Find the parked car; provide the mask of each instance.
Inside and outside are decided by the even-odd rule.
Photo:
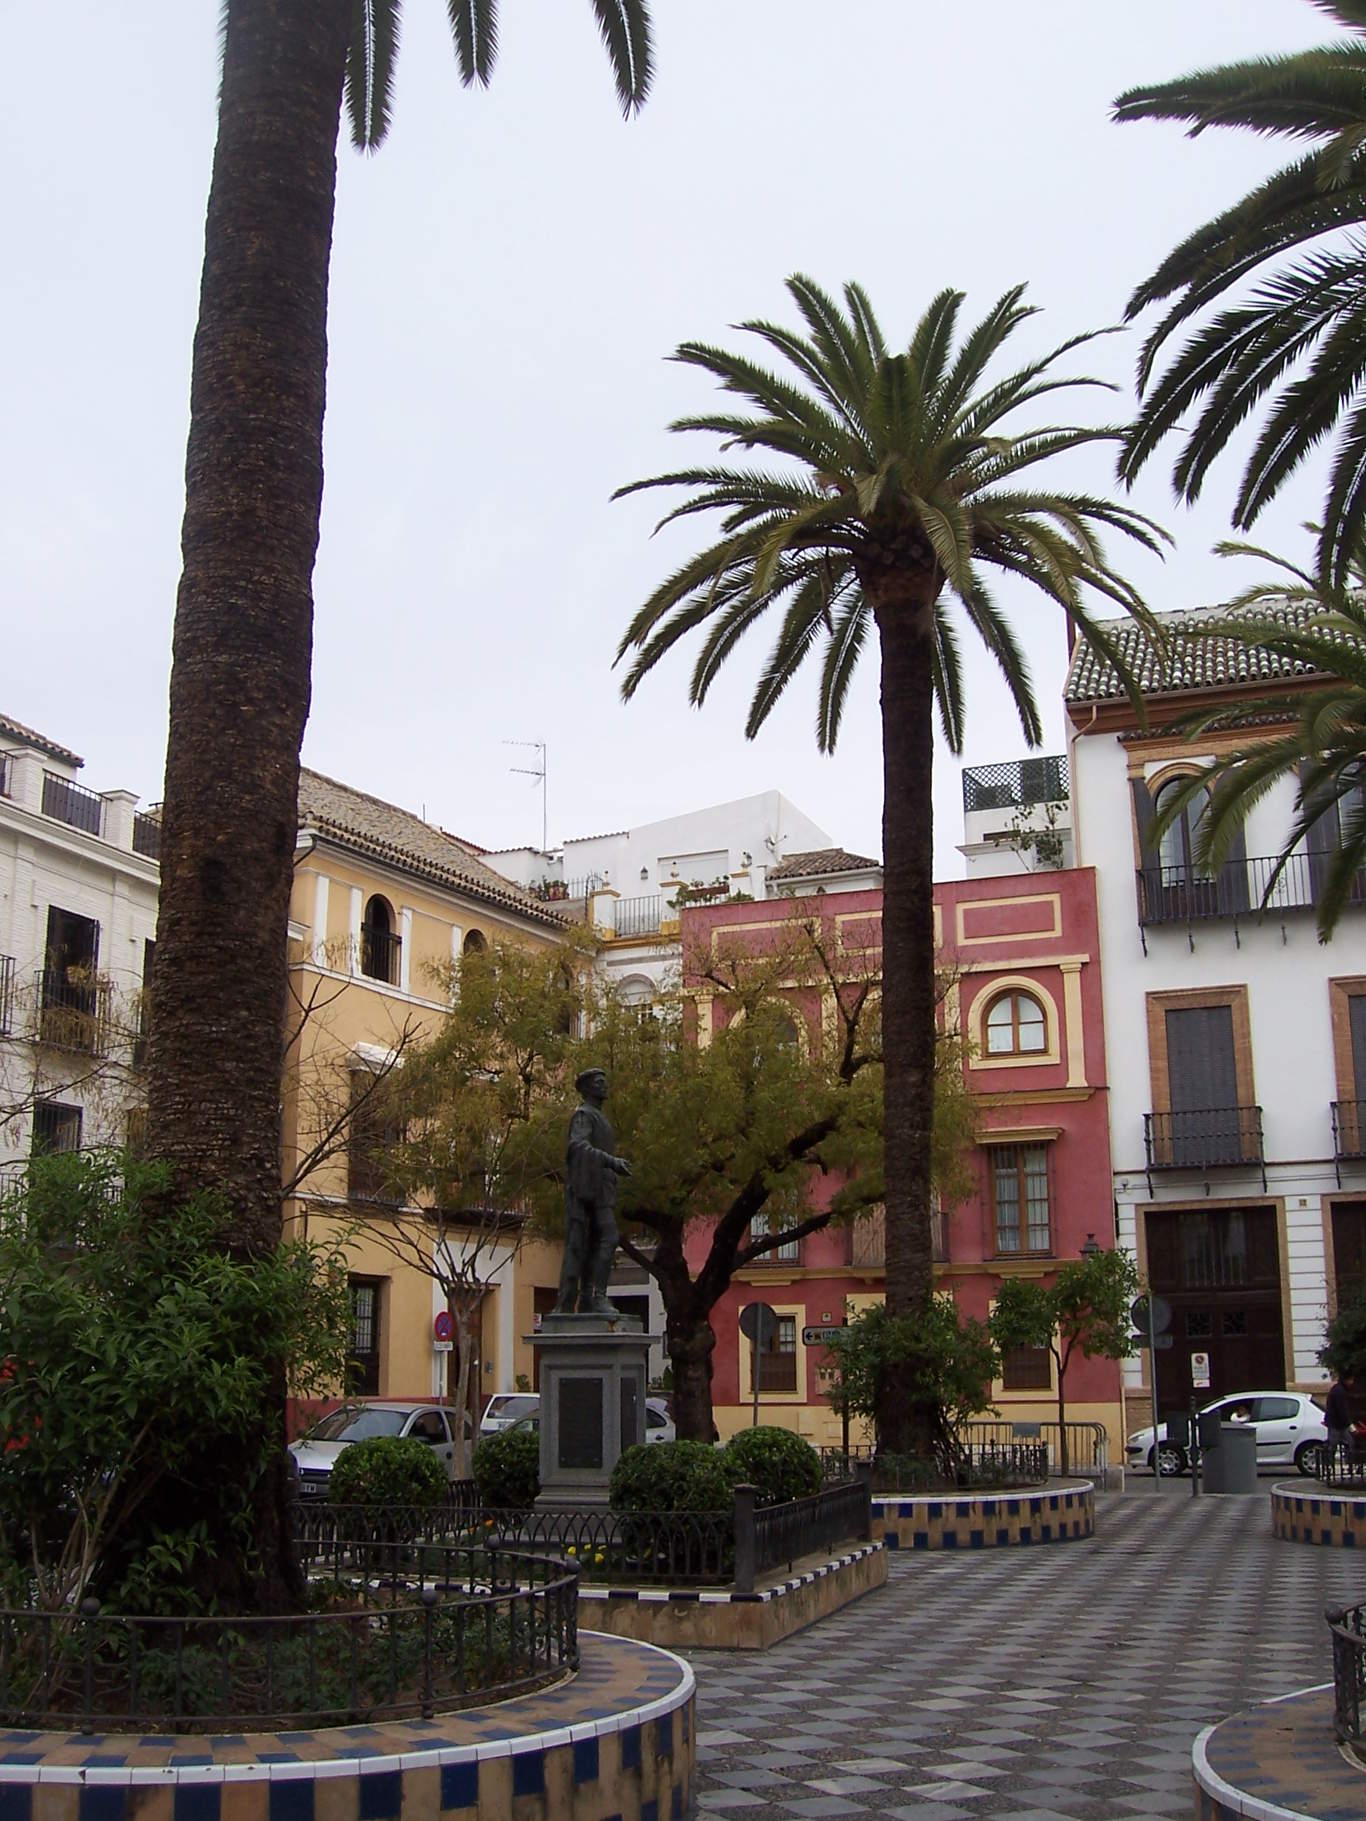
[[[656,1397],[646,1397],[646,1443],[672,1441],[676,1439],[676,1431],[668,1405],[664,1400]],[[497,1421],[496,1429],[516,1428],[539,1429],[539,1394],[513,1394],[502,1401],[532,1406]],[[497,1431],[487,1429],[481,1422],[481,1435]]]
[[[483,1437],[500,1432],[521,1420],[536,1413],[539,1407],[539,1393],[504,1393],[491,1396],[480,1420],[479,1435]]]
[[[1217,1414],[1222,1422],[1249,1423],[1255,1428],[1258,1466],[1294,1465],[1302,1475],[1311,1476],[1317,1471],[1320,1449],[1328,1440],[1321,1404],[1311,1395],[1286,1391],[1229,1393],[1203,1406],[1201,1414]],[[1168,1439],[1167,1424],[1160,1424],[1155,1435],[1151,1425],[1128,1436],[1125,1457],[1130,1468],[1157,1467],[1163,1476],[1183,1473],[1189,1465],[1186,1450]]]
[[[433,1403],[368,1401],[347,1403],[328,1413],[289,1447],[296,1466],[299,1495],[306,1500],[326,1497],[332,1467],[341,1451],[354,1442],[377,1436],[414,1437],[432,1444],[451,1479],[455,1479],[455,1410]],[[472,1434],[472,1422],[467,1412],[464,1419],[467,1441]]]

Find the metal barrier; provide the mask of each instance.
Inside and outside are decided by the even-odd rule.
[[[363,1579],[339,1588],[339,1610],[278,1617],[167,1618],[104,1614],[94,1599],[65,1612],[0,1611],[0,1725],[94,1731],[230,1731],[341,1724],[417,1716],[513,1695],[577,1666],[577,1569],[561,1560],[513,1549],[443,1547],[405,1587],[378,1592]]]
[[[1363,1737],[1362,1722],[1363,1707],[1366,1703],[1366,1603],[1347,1608],[1329,1607],[1325,1609],[1325,1619],[1329,1626],[1332,1644],[1334,1679],[1334,1730],[1338,1742],[1360,1748],[1366,1741]]]
[[[756,1488],[744,1485],[735,1488],[735,1592],[753,1593],[755,1578],[784,1564],[789,1568],[800,1557],[829,1549],[834,1543],[847,1539],[866,1540],[871,1537],[871,1477],[865,1469],[856,1478],[828,1487],[811,1497],[758,1508]]]

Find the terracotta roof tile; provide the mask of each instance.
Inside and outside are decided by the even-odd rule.
[[[878,860],[850,853],[842,848],[836,847],[790,854],[767,872],[766,877],[771,883],[801,878],[834,876],[845,873],[878,870],[881,864]]]
[[[73,752],[7,716],[0,715],[0,741],[17,741],[75,768],[83,768],[84,760]]]
[[[1322,674],[1316,667],[1291,660],[1261,646],[1249,645],[1233,637],[1183,637],[1183,629],[1217,622],[1226,615],[1222,609],[1197,609],[1160,615],[1157,619],[1166,636],[1166,645],[1158,646],[1143,627],[1129,617],[1104,623],[1146,696],[1252,684],[1257,685]],[[1065,688],[1066,702],[1085,703],[1125,698],[1126,692],[1114,666],[1079,640],[1075,650]],[[1278,609],[1267,605],[1257,611],[1281,619],[1286,625],[1307,626],[1313,622],[1317,610],[1306,604],[1286,602]]]
[[[386,861],[407,871],[456,888],[551,927],[562,927],[566,920],[557,911],[514,885],[485,865],[472,848],[413,814],[305,768],[300,773],[299,824],[331,835],[343,844]]]

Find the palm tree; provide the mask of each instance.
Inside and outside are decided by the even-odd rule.
[[[688,495],[662,521],[719,511],[721,535],[662,583],[632,620],[617,655],[635,652],[622,689],[629,698],[660,659],[695,628],[705,634],[692,674],[691,699],[699,707],[743,634],[771,607],[779,626],[745,723],[753,738],[809,652],[822,652],[816,731],[821,750],[834,749],[853,671],[872,631],[880,644],[884,790],[884,998],[887,1302],[894,1313],[914,1312],[931,1296],[930,1176],[935,1024],[931,774],[935,706],[951,750],[961,750],[963,694],[959,641],[964,624],[983,641],[1004,674],[1030,744],[1042,737],[1024,655],[985,581],[990,569],[1022,579],[1059,605],[1079,634],[1115,659],[1114,643],[1090,616],[1087,588],[1135,614],[1144,611],[1135,592],[1107,563],[1097,534],[1106,526],[1155,549],[1161,535],[1148,520],[1105,499],[1035,488],[1031,470],[1069,451],[1119,437],[1114,429],[1051,425],[1017,432],[1006,421],[1045,395],[1098,382],[1056,376],[1056,362],[1083,337],[990,382],[986,369],[1032,311],[1014,288],[958,340],[961,293],[945,289],[930,303],[904,352],[889,350],[863,289],[847,284],[842,308],[806,277],[787,281],[806,334],[760,320],[741,326],[786,363],[780,375],[739,354],[691,342],[675,357],[708,373],[750,408],[685,418],[671,428],[717,434],[725,446],[763,457],[663,474],[620,490],[684,487]],[[878,1424],[886,1447],[900,1452],[925,1440],[926,1424],[903,1383]]]
[[[209,197],[199,319],[194,348],[182,571],[176,610],[162,829],[161,888],[149,1070],[148,1150],[171,1166],[175,1195],[209,1184],[222,1192],[228,1211],[227,1244],[252,1256],[276,1245],[280,1232],[279,1078],[300,745],[309,706],[313,571],[320,513],[328,282],[339,127],[344,96],[356,145],[373,150],[388,126],[401,0],[226,0],[219,129]],[[222,1601],[256,1596],[283,1603],[291,1590],[283,1528],[283,1464],[257,1502],[258,1578],[225,1531],[216,1490],[254,1480],[250,1462],[222,1459],[207,1436],[204,1484],[176,1516],[189,1525],[200,1510],[216,1541]],[[626,112],[643,102],[652,75],[648,0],[591,0]],[[446,0],[463,82],[487,82],[496,52],[496,0]]]
[[[1115,104],[1115,119],[1184,121],[1193,137],[1211,128],[1235,127],[1309,146],[1295,160],[1182,241],[1134,293],[1126,310],[1130,320],[1154,303],[1168,306],[1143,346],[1138,371],[1142,407],[1121,455],[1120,474],[1130,482],[1169,434],[1182,438],[1173,478],[1179,497],[1194,502],[1213,462],[1259,409],[1262,420],[1238,486],[1233,522],[1245,531],[1309,454],[1339,426],[1322,512],[1319,566],[1340,588],[1366,524],[1366,249],[1359,232],[1366,215],[1366,0],[1312,0],[1352,36],[1296,54],[1229,64],[1123,94]],[[1158,374],[1158,363],[1178,329],[1199,323]],[[1256,279],[1250,291],[1235,298],[1244,280]]]
[[[1227,862],[1248,814],[1277,784],[1290,781],[1295,789],[1295,813],[1261,897],[1263,905],[1278,901],[1278,885],[1297,848],[1304,842],[1320,940],[1329,940],[1346,906],[1362,902],[1366,862],[1366,559],[1359,549],[1350,564],[1347,586],[1336,588],[1315,574],[1256,546],[1229,541],[1216,547],[1221,555],[1256,557],[1272,565],[1276,573],[1244,590],[1212,618],[1183,627],[1182,640],[1233,639],[1279,660],[1277,672],[1306,679],[1304,686],[1192,718],[1187,725],[1191,740],[1216,732],[1245,734],[1240,744],[1223,752],[1165,800],[1151,832],[1154,841],[1193,804],[1202,807],[1197,861],[1212,868]],[[1270,721],[1278,725],[1274,733],[1246,732]]]

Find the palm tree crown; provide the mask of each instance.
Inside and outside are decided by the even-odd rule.
[[[1143,347],[1138,372],[1143,405],[1121,456],[1120,473],[1130,482],[1169,433],[1184,437],[1174,468],[1174,486],[1187,502],[1197,498],[1209,468],[1247,418],[1264,406],[1262,422],[1240,479],[1234,523],[1248,529],[1289,476],[1340,422],[1322,514],[1320,564],[1340,587],[1366,520],[1366,314],[1361,307],[1366,248],[1358,230],[1366,216],[1366,0],[1312,0],[1351,37],[1299,53],[1226,65],[1126,93],[1115,103],[1115,119],[1185,121],[1193,137],[1212,127],[1235,127],[1308,145],[1307,151],[1180,243],[1129,299],[1130,319],[1157,302],[1168,305]],[[1178,329],[1204,318],[1158,375],[1158,361]],[[1253,288],[1235,302],[1230,295],[1255,276]]]
[[[675,358],[701,368],[754,408],[753,415],[714,413],[684,418],[670,428],[714,432],[729,447],[778,457],[781,469],[724,464],[667,473],[620,488],[618,496],[648,488],[683,487],[691,494],[660,522],[714,510],[723,513],[722,536],[662,582],[633,619],[617,653],[635,652],[622,689],[628,699],[661,657],[694,628],[708,627],[692,673],[690,697],[699,706],[742,634],[772,605],[784,608],[778,632],[751,703],[745,733],[755,735],[807,654],[823,647],[817,728],[820,749],[833,750],[852,673],[875,618],[886,636],[891,620],[918,608],[931,612],[933,686],[946,739],[955,752],[962,746],[963,696],[958,636],[944,597],[952,598],[995,658],[1011,689],[1027,739],[1037,743],[1041,728],[1023,652],[986,586],[985,569],[1019,576],[1059,604],[1082,634],[1116,660],[1103,627],[1092,620],[1083,589],[1089,587],[1136,613],[1143,610],[1136,592],[1106,563],[1097,532],[1111,526],[1155,550],[1162,535],[1149,520],[1113,502],[1085,494],[1039,490],[1022,477],[1046,460],[1088,443],[1119,440],[1114,428],[1051,426],[1011,434],[1003,420],[1043,395],[1102,382],[1053,376],[1056,360],[1091,337],[1080,336],[1003,378],[984,384],[985,372],[1011,334],[1034,312],[1013,288],[954,346],[962,293],[946,289],[933,300],[904,351],[890,351],[861,287],[846,285],[843,310],[808,278],[794,276],[787,287],[808,329],[806,337],[764,320],[741,325],[782,357],[793,373],[779,377],[741,355],[698,343],[682,344]]]
[[[950,746],[960,747],[964,704],[955,607],[995,657],[1013,694],[1027,738],[1036,743],[1041,729],[1023,652],[985,584],[988,571],[1019,577],[1060,605],[1078,631],[1125,671],[1111,636],[1089,615],[1087,589],[1142,613],[1137,593],[1107,564],[1098,534],[1109,526],[1155,550],[1161,535],[1147,519],[1101,498],[1037,488],[1031,470],[1056,455],[1119,435],[1111,429],[1050,425],[1021,432],[1007,427],[1016,412],[1051,393],[1097,382],[1056,377],[1055,364],[1080,338],[1000,379],[986,377],[996,354],[1031,312],[1015,288],[959,338],[960,293],[946,289],[929,305],[904,352],[890,349],[861,288],[846,285],[841,307],[805,277],[787,283],[807,333],[756,320],[743,327],[784,361],[782,375],[724,349],[685,343],[676,357],[709,373],[749,408],[682,419],[674,429],[712,432],[731,448],[762,458],[671,472],[623,489],[681,487],[688,493],[664,521],[716,511],[722,535],[671,575],[644,604],[623,637],[617,659],[634,652],[622,691],[629,697],[663,655],[695,628],[704,633],[690,688],[698,705],[744,633],[772,606],[778,630],[750,706],[746,732],[754,735],[809,652],[822,650],[817,737],[824,750],[834,747],[852,673],[874,625],[880,646],[883,755],[882,1003],[888,1308],[895,1316],[924,1313],[933,1295],[930,1194],[936,1020],[932,816],[933,723],[936,704]],[[910,1359],[889,1376],[878,1436],[892,1451],[921,1452],[933,1446],[936,1426]]]
[[[345,98],[353,144],[359,149],[374,150],[383,140],[390,124],[392,91],[398,48],[402,0],[352,0],[352,26],[346,66]],[[629,115],[645,101],[654,70],[649,11],[645,0],[591,0],[599,32],[611,63],[623,112]],[[462,83],[488,85],[498,48],[497,0],[445,0]]]

